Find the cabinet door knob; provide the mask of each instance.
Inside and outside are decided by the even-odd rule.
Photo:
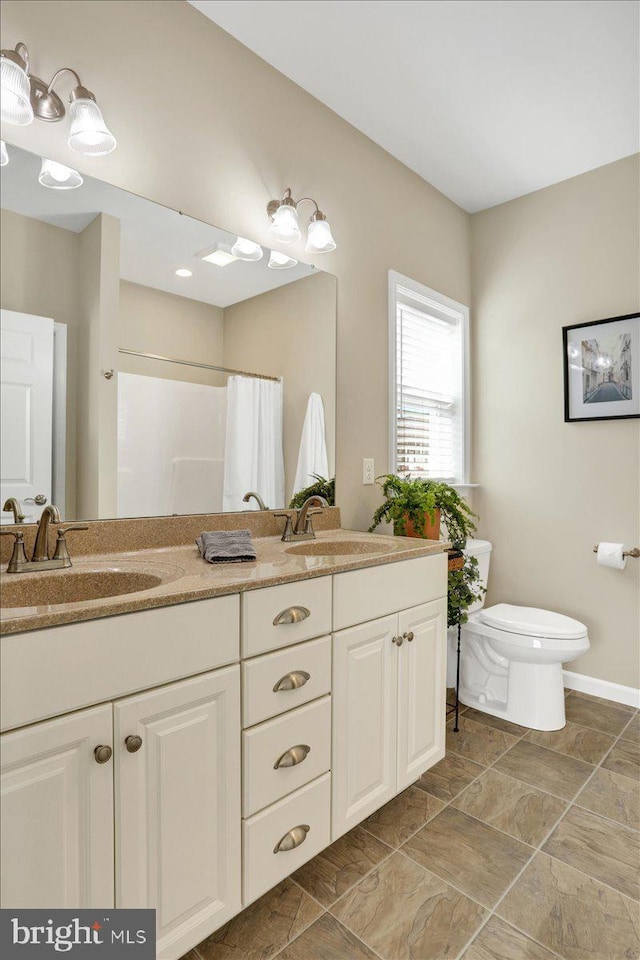
[[[404,637],[401,636],[397,637],[393,637],[391,641],[399,647],[403,644],[403,638]]]
[[[300,764],[305,760],[311,749],[309,745],[303,744],[299,744],[287,750],[278,758],[274,764],[274,769],[294,766]]]
[[[137,735],[130,735],[125,738],[124,742],[127,752],[134,753],[139,751],[143,743],[143,741],[141,737]]]
[[[102,764],[107,763],[111,759],[112,755],[112,748],[107,745],[97,745],[94,750],[94,757],[97,763]]]
[[[310,616],[310,610],[303,606],[292,606],[280,612],[273,620],[273,625],[291,624],[300,622],[306,619]]]
[[[273,851],[275,855],[279,852],[285,852],[294,849],[304,842],[311,827],[306,824],[302,824],[293,828],[282,837],[275,846]]]
[[[287,691],[299,688],[305,685],[310,678],[310,674],[302,670],[300,671],[293,671],[283,676],[273,687],[273,692],[278,692]]]
[[[403,633],[403,638],[407,640],[409,642],[413,641],[414,637],[414,633],[411,631]]]

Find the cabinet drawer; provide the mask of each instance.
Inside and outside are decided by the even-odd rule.
[[[300,644],[244,662],[242,666],[243,692],[243,726],[248,727],[308,702],[330,692],[331,686],[331,641],[329,636]],[[294,685],[301,682],[301,686]]]
[[[239,602],[237,594],[152,609],[1,637],[2,729],[29,724],[35,721],[207,671],[237,660],[239,656]]]
[[[243,816],[247,818],[257,811],[289,794],[329,770],[331,763],[331,698],[327,696],[321,700],[299,708],[281,717],[267,721],[243,733]],[[275,767],[279,759],[282,763]]]
[[[331,576],[295,582],[243,593],[242,599],[242,656],[249,657],[331,632],[331,603],[332,591]]]
[[[243,902],[245,907],[281,880],[289,875],[330,844],[330,787],[331,775],[327,773],[290,796],[257,814],[243,823]],[[293,842],[302,841],[289,849],[277,850],[279,844],[286,846],[288,834]]]
[[[333,576],[333,629],[338,630],[381,617],[447,596],[447,556],[445,552],[431,556],[422,557],[339,574]]]

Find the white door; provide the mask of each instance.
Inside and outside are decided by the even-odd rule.
[[[23,503],[28,498],[46,498],[44,502],[27,504],[22,513],[35,519],[39,517],[45,503],[51,502],[52,482],[53,358],[54,320],[1,309],[0,317],[1,440],[0,445],[0,494],[3,504],[8,497],[15,497]]]
[[[2,875],[2,908],[75,908],[107,907],[113,905],[113,760],[98,764],[94,753],[95,747],[112,745],[112,709],[109,705],[89,709],[3,735],[1,739],[2,763],[1,781]]]
[[[237,665],[118,701],[114,708],[114,736],[116,760],[116,907],[157,909],[157,956],[162,960],[178,958],[241,909],[241,883],[240,714],[239,669]],[[142,743],[134,753],[127,750],[127,737],[139,737]]]
[[[398,792],[410,785],[426,770],[445,756],[445,690],[447,602],[444,598],[399,613],[399,634],[404,640],[398,652],[398,732],[397,787]]]
[[[399,651],[393,641],[397,633],[398,620],[397,614],[335,633],[333,637],[333,682],[332,839],[336,839],[394,796],[396,791],[397,671]]]

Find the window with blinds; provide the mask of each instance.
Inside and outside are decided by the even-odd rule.
[[[392,459],[394,472],[400,475],[446,480],[451,483],[466,483],[465,390],[465,344],[467,308],[404,278],[404,283],[393,281],[391,298],[392,344],[395,349],[395,360],[392,364]]]

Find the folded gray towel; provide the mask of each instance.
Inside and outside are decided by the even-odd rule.
[[[243,530],[202,532],[195,540],[201,554],[206,561],[212,563],[237,562],[244,562],[256,560],[257,556],[251,537],[251,532],[247,529]]]

